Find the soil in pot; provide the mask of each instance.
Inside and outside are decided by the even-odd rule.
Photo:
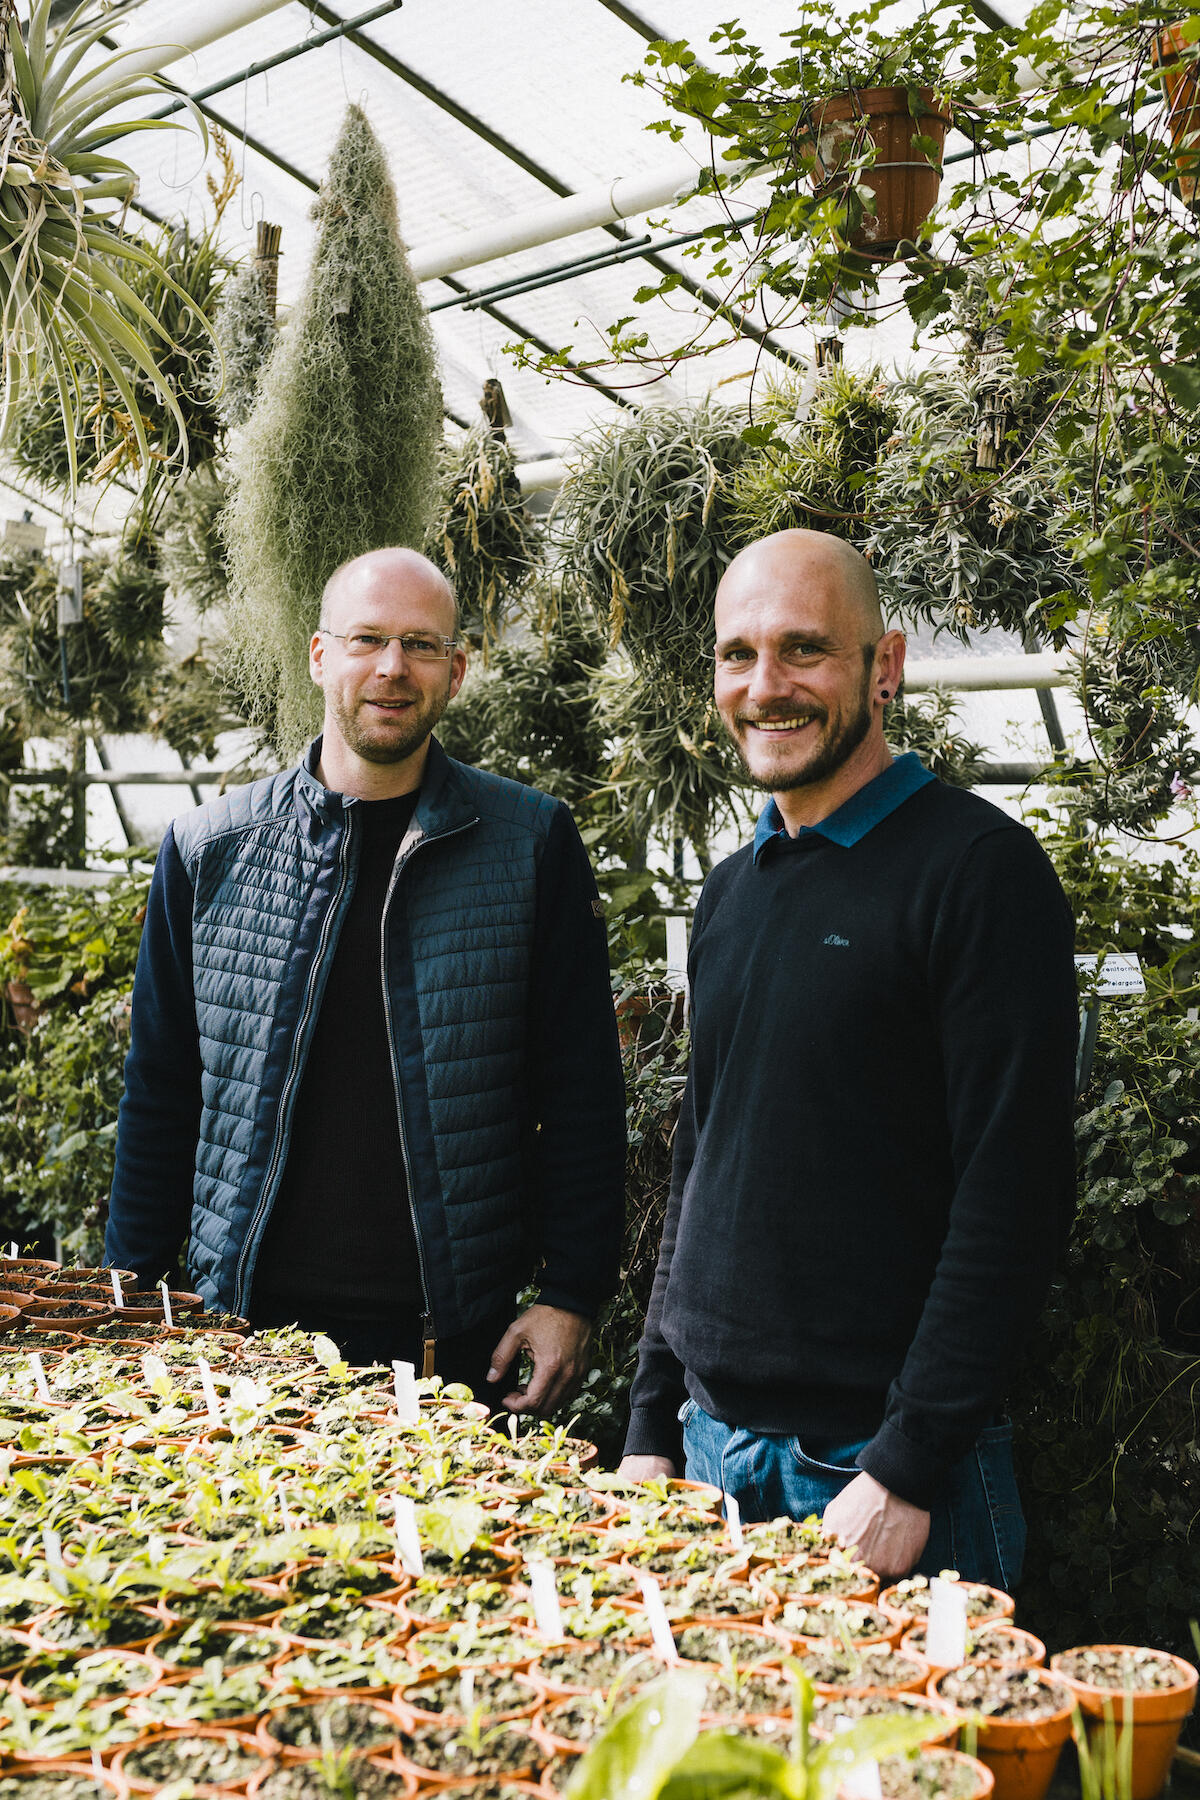
[[[618,1680],[631,1685],[635,1678],[635,1665],[643,1671],[642,1680],[650,1680],[661,1674],[661,1666],[645,1651],[634,1652],[614,1644],[588,1643],[559,1645],[541,1652],[530,1670],[530,1679],[549,1692],[587,1691],[607,1688]]]
[[[200,1669],[210,1657],[218,1657],[225,1668],[267,1663],[283,1655],[290,1647],[288,1641],[281,1633],[265,1628],[242,1630],[197,1620],[183,1629],[175,1629],[152,1641],[150,1648],[169,1669],[188,1670]]]
[[[1070,1734],[1074,1695],[1067,1683],[1049,1676],[1045,1671],[970,1663],[939,1678],[933,1691],[956,1707],[978,1718],[978,1754],[995,1775],[995,1800],[1042,1800],[1053,1778],[1063,1743]]]
[[[162,1620],[150,1611],[131,1606],[114,1608],[103,1620],[65,1609],[42,1617],[36,1627],[37,1636],[42,1644],[79,1649],[99,1649],[105,1647],[142,1646],[161,1628]]]
[[[770,1620],[773,1626],[792,1636],[867,1644],[897,1640],[900,1632],[900,1622],[881,1608],[855,1602],[832,1599],[807,1605],[800,1601],[790,1601]]]
[[[762,1669],[713,1676],[706,1686],[702,1710],[706,1714],[724,1719],[736,1719],[748,1716],[790,1716],[793,1709],[794,1685],[790,1677],[781,1671]]]
[[[351,1774],[336,1767],[327,1768],[319,1761],[300,1762],[274,1769],[261,1778],[253,1780],[248,1791],[255,1800],[346,1800],[347,1786],[356,1800],[401,1800],[414,1792],[413,1782],[407,1774],[364,1758],[355,1760]]]
[[[844,1559],[825,1562],[806,1559],[791,1566],[777,1567],[764,1579],[772,1592],[781,1600],[801,1599],[811,1596],[818,1599],[828,1597],[873,1602],[878,1594],[879,1580],[866,1565]]]
[[[398,1728],[396,1718],[376,1704],[353,1700],[327,1699],[316,1702],[303,1702],[274,1708],[261,1716],[258,1734],[259,1742],[265,1750],[275,1743],[287,1751],[319,1755],[331,1745],[334,1751],[368,1752],[389,1748],[396,1740]]]
[[[480,1720],[477,1728],[461,1725],[421,1726],[401,1736],[397,1750],[407,1764],[421,1775],[464,1779],[482,1776],[525,1778],[541,1767],[545,1757],[532,1736],[518,1724],[504,1722],[490,1727]]]
[[[878,1690],[861,1694],[846,1693],[827,1699],[819,1699],[814,1707],[813,1726],[827,1734],[832,1734],[840,1717],[854,1719],[895,1714],[925,1716],[929,1721],[928,1744],[947,1742],[956,1735],[961,1721],[959,1715],[947,1704],[943,1705],[914,1696],[893,1694]]]
[[[818,1688],[861,1691],[878,1689],[917,1692],[924,1688],[929,1676],[929,1665],[922,1659],[899,1652],[885,1646],[869,1648],[858,1654],[848,1652],[841,1646],[830,1643],[798,1657],[799,1666]]]
[[[115,1778],[106,1780],[103,1775],[76,1769],[43,1770],[22,1778],[9,1775],[0,1778],[0,1800],[114,1800],[114,1796],[123,1794],[125,1790]]]
[[[153,1793],[178,1782],[224,1786],[243,1785],[264,1766],[264,1758],[251,1739],[233,1732],[215,1730],[205,1733],[183,1732],[166,1735],[130,1749],[120,1759],[119,1770],[136,1788],[145,1782]]]
[[[985,1800],[992,1790],[993,1778],[989,1769],[979,1760],[945,1748],[930,1747],[911,1757],[893,1756],[882,1759],[878,1765],[882,1800]]]
[[[1106,1710],[1118,1729],[1118,1739],[1128,1717],[1132,1722],[1130,1800],[1153,1800],[1167,1781],[1183,1722],[1191,1712],[1196,1697],[1197,1671],[1191,1664],[1167,1653],[1137,1646],[1097,1645],[1060,1653],[1051,1659],[1051,1671],[1067,1680],[1087,1719],[1089,1738],[1103,1741]]]
[[[880,1597],[880,1603],[913,1622],[926,1619],[929,1611],[931,1592],[928,1577],[913,1576],[884,1590]],[[956,1587],[967,1596],[967,1616],[969,1622],[1011,1617],[1016,1607],[1012,1597],[1000,1590],[981,1583],[955,1580]]]
[[[1031,1633],[1013,1625],[1008,1620],[997,1620],[982,1624],[966,1633],[966,1662],[989,1662],[1029,1667],[1039,1666],[1045,1659],[1045,1645]],[[922,1623],[904,1634],[899,1648],[924,1658],[928,1629]]]
[[[28,1705],[46,1707],[78,1696],[82,1699],[113,1699],[123,1695],[131,1696],[148,1691],[159,1677],[158,1664],[151,1658],[132,1651],[96,1651],[80,1657],[71,1651],[43,1652],[34,1656],[20,1671],[21,1698]]]
[[[692,1625],[673,1632],[674,1640],[680,1657],[687,1661],[725,1665],[732,1663],[744,1666],[769,1659],[776,1659],[786,1651],[780,1640],[757,1634],[751,1628],[744,1631],[725,1629],[718,1626]]]
[[[532,1710],[538,1698],[537,1691],[525,1678],[500,1670],[481,1669],[475,1672],[472,1688],[473,1707],[480,1707],[489,1720],[515,1717]],[[395,1697],[398,1703],[416,1715],[458,1720],[462,1718],[463,1683],[458,1673],[443,1673],[421,1681],[410,1681],[397,1690]]]

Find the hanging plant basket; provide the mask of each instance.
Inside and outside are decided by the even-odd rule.
[[[816,147],[815,181],[819,195],[844,193],[851,180],[846,164],[856,161],[869,138],[877,153],[873,165],[857,174],[855,184],[871,191],[875,208],[849,236],[852,246],[872,259],[892,260],[900,243],[913,242],[937,200],[941,177],[941,155],[949,116],[938,109],[938,97],[930,87],[916,88],[923,110],[913,116],[908,87],[855,89],[827,98],[813,107],[812,124]],[[931,139],[937,146],[937,162],[931,162],[927,150],[914,140]]]
[[[1156,39],[1152,53],[1155,67],[1161,70],[1168,126],[1175,149],[1180,198],[1190,207],[1195,207],[1200,186],[1200,62],[1185,54],[1189,48],[1180,25],[1168,26]]]

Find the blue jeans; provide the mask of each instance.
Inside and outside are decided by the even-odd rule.
[[[681,1410],[687,1479],[705,1482],[734,1495],[745,1522],[823,1514],[825,1507],[859,1472],[854,1459],[869,1440],[843,1445],[809,1443],[807,1451],[796,1438],[732,1428],[714,1419],[689,1398]],[[932,1507],[929,1541],[913,1572],[932,1576],[949,1567],[966,1579],[981,1581],[1010,1592],[1019,1579],[1024,1557],[1026,1530],[1013,1468],[1011,1424],[1001,1422],[982,1431],[971,1452],[950,1470],[944,1492]]]

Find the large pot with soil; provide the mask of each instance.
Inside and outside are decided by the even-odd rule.
[[[1067,1650],[1051,1657],[1050,1669],[1072,1688],[1087,1721],[1090,1739],[1103,1731],[1106,1712],[1120,1732],[1128,1720],[1132,1725],[1132,1771],[1129,1800],[1153,1800],[1166,1783],[1183,1722],[1194,1708],[1198,1675],[1195,1667],[1171,1653],[1140,1647],[1117,1645],[1098,1645]]]
[[[977,1754],[995,1776],[995,1800],[1043,1800],[1053,1778],[1062,1748],[1070,1734],[1075,1698],[1068,1684],[1039,1669],[1023,1669],[977,1664],[950,1671],[932,1683],[932,1692],[967,1715],[977,1715]]]

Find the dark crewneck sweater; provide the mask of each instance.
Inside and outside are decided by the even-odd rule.
[[[1041,1305],[1073,1208],[1072,1087],[1077,1018],[1070,915],[1053,869],[1031,833],[976,796],[930,781],[850,843],[812,832],[748,846],[712,871],[697,909],[690,956],[693,1038],[663,1242],[634,1389],[627,1452],[680,1456],[677,1412],[686,1395],[727,1424],[817,1443],[872,1438],[859,1462],[893,1493],[925,1507],[996,1408],[1010,1368]]]
[[[252,1309],[265,1316],[364,1320],[390,1317],[401,1311],[419,1315],[423,1310],[417,1251],[404,1167],[384,1008],[381,939],[382,911],[395,860],[419,797],[416,791],[388,800],[357,803],[360,849],[355,884],[334,955],[295,1108],[287,1163],[256,1265]]]

